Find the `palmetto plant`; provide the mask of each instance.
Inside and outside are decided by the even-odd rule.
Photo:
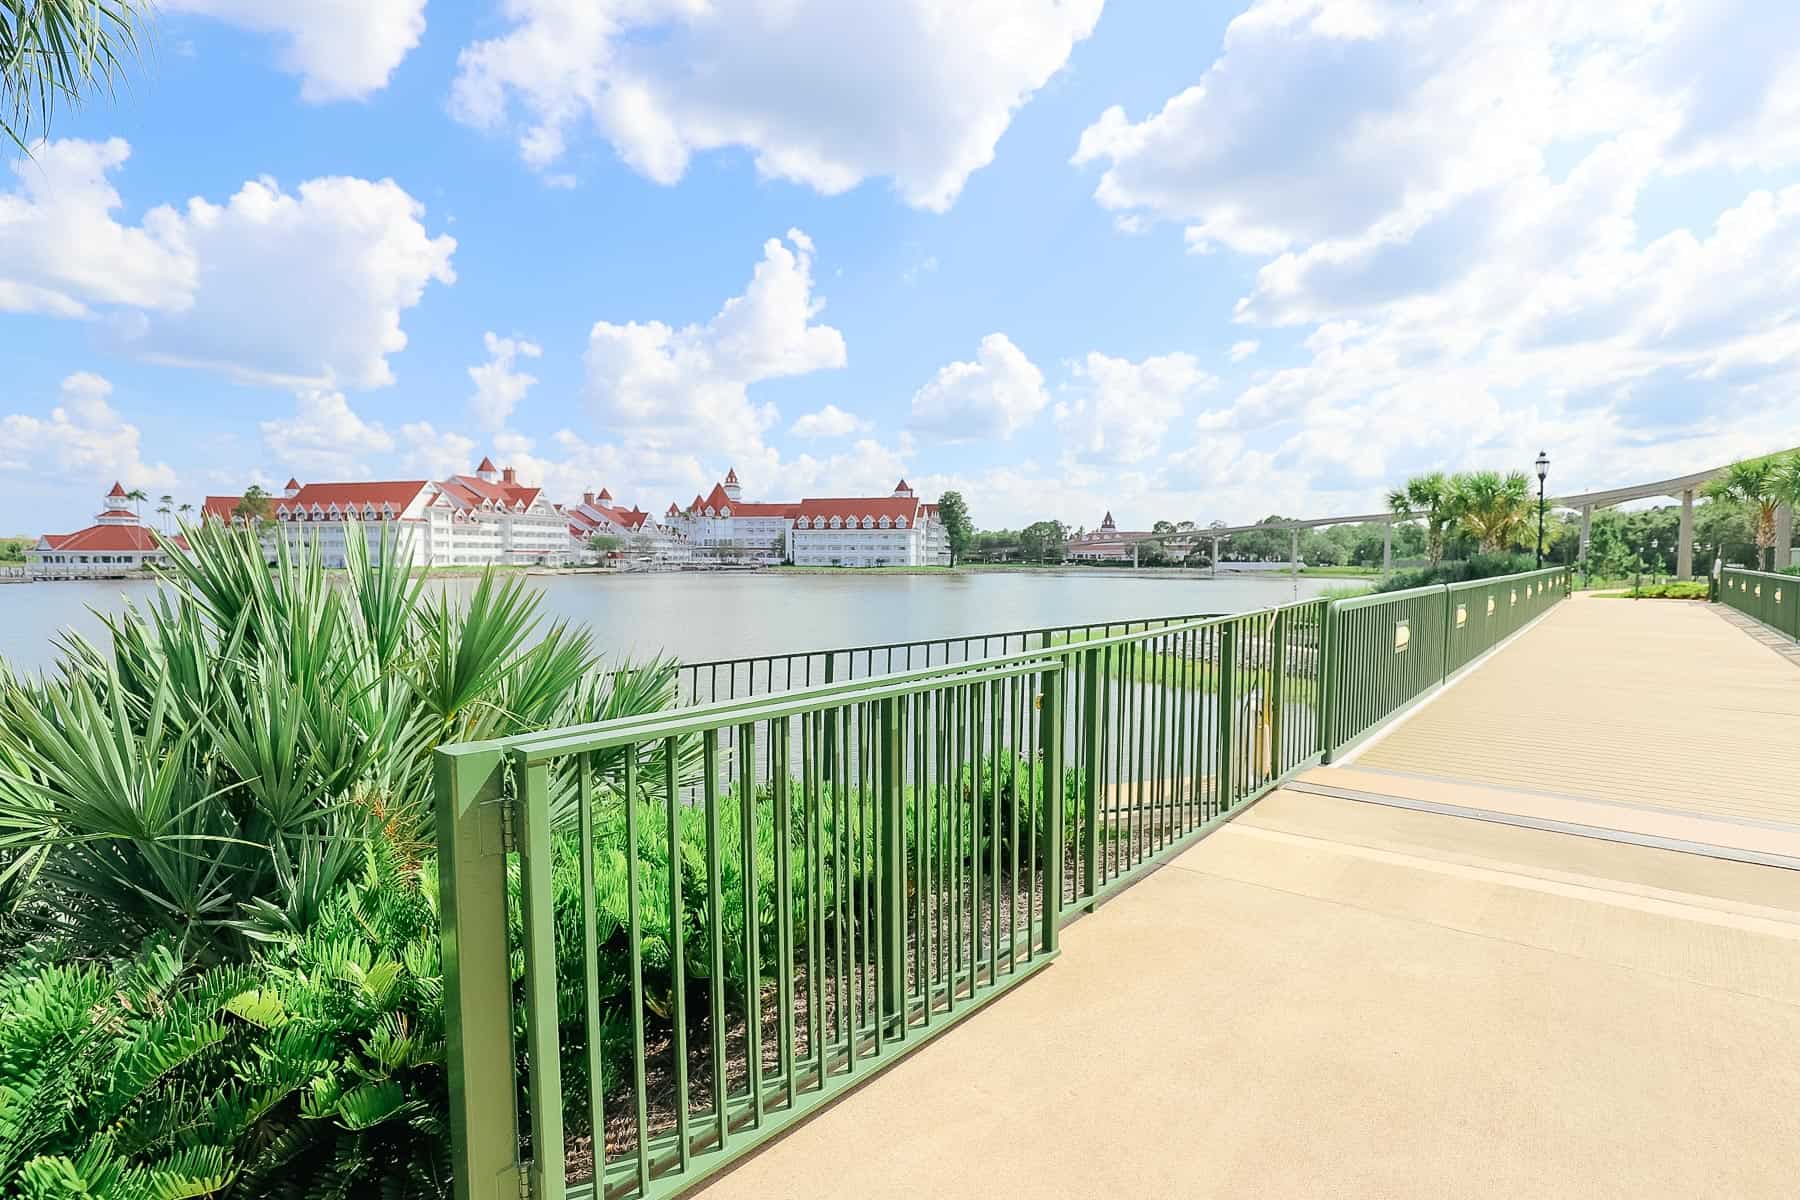
[[[110,92],[128,60],[136,56],[143,16],[150,5],[129,0],[0,0],[0,130],[17,148],[28,149],[28,140],[45,135],[56,108],[79,103],[89,91]]]
[[[537,596],[520,581],[483,576],[464,600],[428,591],[426,580],[350,531],[346,578],[333,582],[314,553],[297,554],[276,538],[272,569],[253,529],[211,522],[183,529],[191,549],[166,540],[168,586],[147,603],[106,619],[110,648],[71,634],[56,672],[44,679],[0,677],[0,891],[81,951],[131,952],[148,936],[166,937],[198,962],[241,961],[256,941],[305,931],[332,894],[362,865],[364,843],[378,836],[415,862],[431,847],[431,752],[437,745],[657,710],[673,702],[676,665],[667,661],[604,673],[587,634],[558,623],[544,629]],[[621,750],[597,763],[603,788],[622,770]],[[660,744],[645,753],[641,778],[662,779]],[[692,777],[692,756],[683,747],[677,778]]]
[[[1387,499],[1389,510],[1402,518],[1421,518],[1425,526],[1425,542],[1427,557],[1433,568],[1442,560],[1448,531],[1455,518],[1450,480],[1438,471],[1411,477],[1404,486],[1391,492]]]
[[[1732,463],[1723,473],[1706,484],[1702,493],[1709,499],[1738,503],[1746,506],[1753,516],[1759,568],[1765,567],[1775,544],[1777,511],[1782,505],[1800,503],[1800,453],[1784,456],[1768,456]]]
[[[1450,480],[1451,508],[1457,522],[1466,533],[1476,541],[1482,553],[1498,553],[1516,547],[1527,528],[1532,510],[1529,481],[1523,472],[1500,473],[1491,469],[1458,474]]]

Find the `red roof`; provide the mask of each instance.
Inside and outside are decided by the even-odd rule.
[[[127,493],[120,483],[116,481],[107,495],[108,499],[117,498],[123,498],[127,497]]]
[[[291,477],[284,486],[284,490],[297,490],[301,487],[296,478]]]
[[[603,487],[599,493],[597,498],[603,502],[611,502],[613,498],[609,490]]]
[[[497,470],[490,457],[485,456],[477,468],[477,472],[492,472]]]
[[[859,521],[865,516],[873,517],[877,523],[885,516],[892,522],[904,517],[910,524],[916,522],[921,507],[913,497],[882,497],[878,498],[806,498],[794,507],[796,516],[810,520],[822,517],[828,520],[835,517],[845,521],[855,519]]]
[[[706,496],[705,505],[711,507],[717,512],[729,507],[734,503],[725,491],[723,485],[716,483],[714,489]]]
[[[221,496],[209,495],[204,498],[201,511],[203,519],[210,517],[229,523],[233,518],[236,507],[242,500],[242,496]]]
[[[734,517],[792,517],[798,507],[790,502],[732,502],[731,507]]]
[[[905,479],[902,477],[895,487],[895,492],[903,492],[912,490]]]
[[[671,516],[678,515],[680,511],[677,505],[672,501],[666,515]]]
[[[510,508],[517,502],[529,507],[535,500],[542,489],[523,487],[516,484],[494,483],[471,476],[458,475],[441,483],[440,487],[472,506],[479,506],[484,499]]]
[[[152,531],[140,525],[95,525],[72,534],[64,535],[43,535],[48,548],[61,552],[106,553],[155,551],[158,547]],[[179,536],[174,541],[185,549],[186,543]]]
[[[411,481],[335,482],[306,484],[293,498],[272,498],[272,505],[276,513],[304,508],[309,510],[315,505],[328,511],[334,503],[342,510],[354,505],[359,511],[366,505],[372,505],[379,509],[384,505],[390,505],[396,514],[404,510],[428,484],[427,480]]]
[[[99,515],[100,519],[111,518],[128,518],[136,520],[138,515],[130,510],[114,508],[110,508]]]
[[[735,473],[735,467],[729,469],[724,481],[725,483],[736,484],[739,482],[738,478]]]

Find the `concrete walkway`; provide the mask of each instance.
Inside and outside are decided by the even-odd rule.
[[[1721,617],[1718,607],[1699,602],[1609,600],[1578,596],[1552,610],[1538,625],[1347,761],[1356,767],[1725,818],[1771,821],[1800,826],[1800,669]]]
[[[1800,1172],[1800,871],[1288,789],[1276,793],[1064,933],[1062,958],[1048,970],[701,1191],[706,1197],[1246,1197],[1790,1197]],[[1613,824],[1700,821],[1686,830],[1746,842],[1788,836],[1800,711],[1800,671],[1703,608],[1658,602],[1574,600],[1327,780],[1371,779],[1442,800],[1588,805],[1560,813],[1624,814]],[[1440,749],[1455,720],[1488,741],[1462,755]],[[1605,642],[1624,639],[1639,653],[1610,660]],[[1518,789],[1553,777],[1568,795]]]

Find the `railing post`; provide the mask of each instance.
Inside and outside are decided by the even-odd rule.
[[[1289,609],[1281,608],[1275,612],[1271,641],[1270,683],[1269,776],[1277,779],[1286,769],[1283,732],[1284,718],[1284,698],[1286,667],[1286,641]]]
[[[1226,623],[1220,627],[1218,676],[1219,684],[1216,721],[1218,740],[1217,769],[1215,783],[1219,814],[1228,811],[1232,805],[1233,772],[1232,751],[1236,682],[1236,623]]]
[[[477,743],[438,749],[433,757],[437,834],[451,1162],[455,1200],[516,1200],[520,1193],[511,982],[507,924],[506,863],[502,815],[502,752]]]
[[[828,708],[824,715],[822,745],[829,747],[836,744],[837,713],[835,708]],[[827,651],[825,655],[824,672],[824,682],[827,686],[834,682],[836,651]],[[822,758],[822,778],[828,783],[833,781],[833,760],[831,755],[827,754]]]
[[[528,1065],[527,1090],[533,1149],[529,1165],[532,1200],[563,1200],[566,1192],[557,980],[556,969],[548,763],[529,763],[523,751],[513,751],[516,797],[514,820],[520,862],[522,935],[525,971],[525,1016]]]
[[[1317,725],[1316,740],[1322,763],[1330,764],[1335,748],[1334,739],[1335,711],[1335,644],[1337,633],[1337,615],[1335,603],[1327,601],[1323,607],[1318,627],[1318,642],[1315,652],[1319,657],[1316,673],[1315,713]]]
[[[1092,649],[1083,652],[1083,770],[1081,783],[1082,861],[1081,885],[1083,894],[1090,897],[1098,892],[1098,824],[1102,753],[1102,731],[1106,724],[1103,713],[1110,704],[1111,690],[1101,671],[1100,650]]]
[[[1045,821],[1042,920],[1042,944],[1047,953],[1057,952],[1062,901],[1064,809],[1065,797],[1062,727],[1063,717],[1063,669],[1045,671],[1040,677],[1043,685],[1040,726],[1044,760],[1044,798]]]
[[[889,697],[877,704],[877,734],[881,766],[880,787],[880,867],[879,871],[882,1007],[884,1021],[905,1022],[906,939],[904,922],[907,872],[898,701]]]

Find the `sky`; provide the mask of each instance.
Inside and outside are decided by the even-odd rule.
[[[1547,449],[1553,494],[1685,473],[1800,442],[1800,12],[1790,0],[1262,0],[1247,6],[1192,0],[160,0],[150,50],[121,94],[60,114],[30,159],[12,155],[0,185],[0,534],[78,529],[114,480],[190,504],[258,482],[444,477],[489,455],[563,501],[599,487],[659,514],[736,468],[748,500],[887,493],[903,475],[926,497],[957,488],[984,529],[1050,518],[1092,528],[1109,509],[1123,526],[1369,511],[1406,475],[1427,469],[1522,468]]]

